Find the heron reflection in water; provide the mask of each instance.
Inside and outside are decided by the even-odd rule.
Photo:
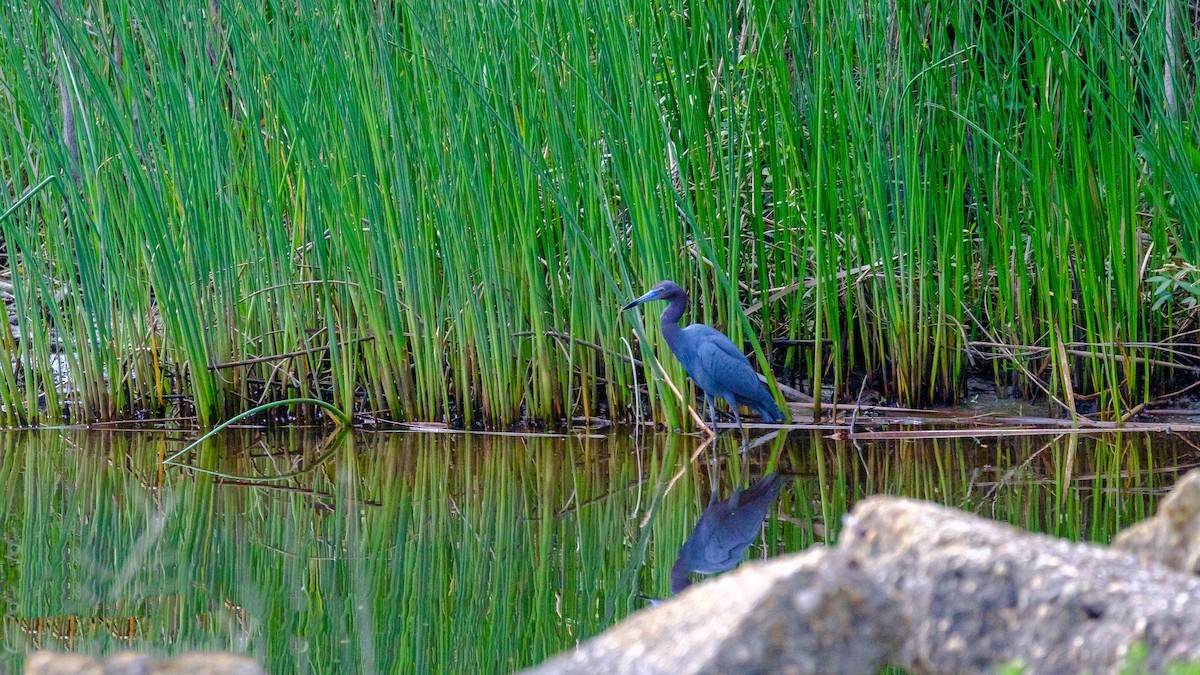
[[[746,551],[758,536],[766,516],[782,489],[784,477],[777,473],[770,473],[745,490],[736,490],[728,500],[718,501],[715,486],[708,504],[693,531],[681,548],[671,571],[671,592],[676,595],[692,584],[689,573],[715,574],[731,570],[740,564]]]

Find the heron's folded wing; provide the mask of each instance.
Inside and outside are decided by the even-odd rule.
[[[706,508],[692,533],[680,549],[679,556],[689,570],[704,574],[710,574],[729,570],[740,561],[742,551],[736,551],[736,559],[730,549],[729,537],[722,531],[727,526],[725,522],[731,511],[730,505],[725,501],[712,503]]]
[[[697,346],[696,354],[701,366],[705,369],[708,378],[741,399],[758,400],[765,388],[748,361],[725,336],[714,330],[709,329],[722,340],[706,340]]]

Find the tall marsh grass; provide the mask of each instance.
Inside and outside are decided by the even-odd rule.
[[[830,384],[838,398],[854,398],[864,375],[889,397],[915,404],[958,398],[973,367],[1024,393],[1050,396],[1062,410],[1121,416],[1198,372],[1193,326],[1200,254],[1200,164],[1196,66],[1200,18],[1187,3],[781,2],[529,0],[372,3],[188,3],[178,9],[148,0],[39,0],[0,4],[0,214],[16,331],[0,329],[0,400],[6,425],[172,412],[181,400],[205,425],[269,399],[308,395],[378,418],[442,420],[472,426],[633,413],[634,379],[624,343],[634,336],[616,306],[663,277],[682,281],[694,295],[693,319],[722,327],[758,359],[797,372],[809,392]],[[674,427],[688,424],[679,403],[648,359],[637,379],[656,402],[655,416]],[[641,329],[677,387],[685,380],[650,326]]]

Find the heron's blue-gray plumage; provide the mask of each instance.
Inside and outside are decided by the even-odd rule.
[[[728,500],[717,501],[714,496],[702,514],[693,531],[680,549],[678,557],[672,569],[671,580],[672,593],[677,593],[691,584],[688,573],[713,574],[728,571],[738,565],[749,547],[758,536],[763,522],[783,486],[783,477],[773,472],[744,491],[736,491]]]
[[[666,300],[670,303],[659,318],[662,333],[669,347],[690,377],[704,393],[712,415],[712,399],[721,399],[729,405],[740,427],[742,423],[737,412],[738,405],[755,409],[766,422],[781,422],[784,417],[771,394],[740,349],[726,336],[714,328],[700,324],[692,324],[682,328],[678,325],[688,304],[688,296],[682,288],[670,281],[662,281],[644,295],[626,305],[624,310],[652,300]]]

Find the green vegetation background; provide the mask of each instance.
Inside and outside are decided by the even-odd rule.
[[[6,424],[115,418],[168,411],[182,400],[205,425],[266,400],[309,395],[380,417],[504,425],[524,417],[550,422],[581,415],[629,416],[634,410],[633,332],[616,307],[662,277],[682,281],[694,295],[694,319],[719,326],[754,349],[760,369],[771,363],[853,397],[864,373],[884,394],[913,405],[957,398],[972,367],[1071,409],[1085,404],[1113,417],[1196,378],[1194,326],[1200,217],[1196,63],[1200,18],[1188,3],[862,2],[576,0],[188,3],[177,8],[146,0],[37,0],[0,5],[0,211],[16,330],[0,330],[0,401]],[[665,422],[687,424],[648,362],[637,372]],[[668,376],[683,386],[682,370],[662,357]]]

